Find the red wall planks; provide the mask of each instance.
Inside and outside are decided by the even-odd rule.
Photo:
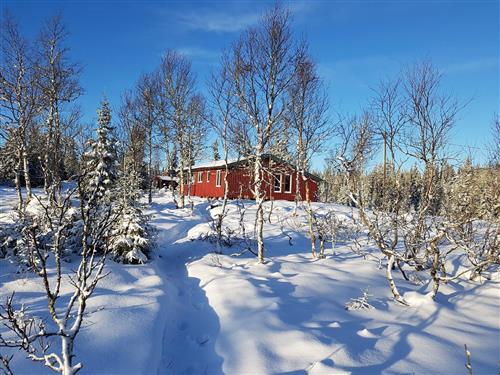
[[[263,165],[265,169],[262,186],[266,200],[272,199],[294,201],[296,192],[296,172],[290,165],[273,162],[269,169],[269,162],[264,160]],[[193,172],[194,180],[191,186],[191,194],[195,196],[213,198],[221,198],[224,194],[224,177],[225,171],[224,167],[196,169]],[[251,189],[253,181],[250,171],[247,167],[241,165],[237,166],[231,166],[228,175],[228,198],[235,199],[240,197],[250,199],[254,198]],[[305,181],[300,180],[300,191],[302,199],[306,201],[306,183],[308,184],[310,198],[313,202],[317,200],[317,182],[308,177]],[[273,179],[273,175],[282,175],[281,180],[281,189],[279,189],[277,183],[276,190],[282,191],[274,191]],[[285,193],[285,175],[291,176],[291,191]],[[217,186],[217,170],[221,171],[220,186]],[[187,194],[187,185],[184,192]],[[272,170],[272,174],[268,171]]]

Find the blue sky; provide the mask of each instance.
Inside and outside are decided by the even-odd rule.
[[[453,134],[453,144],[471,146],[477,161],[483,161],[486,155],[482,150],[489,139],[493,113],[499,111],[499,1],[353,1],[302,1],[282,2],[291,9],[294,19],[294,29],[297,34],[306,36],[321,73],[328,86],[331,107],[338,111],[353,113],[360,110],[366,103],[372,89],[381,78],[393,76],[403,67],[423,58],[430,59],[445,73],[444,88],[461,100],[473,100],[462,113]],[[221,50],[228,47],[244,28],[257,22],[261,13],[274,3],[261,1],[248,2],[240,1],[195,2],[179,1],[11,1],[1,0],[1,12],[8,8],[19,20],[23,33],[29,37],[35,37],[45,17],[61,11],[70,34],[68,42],[73,60],[80,62],[84,68],[81,79],[85,94],[80,100],[86,122],[95,122],[95,111],[103,95],[107,96],[114,107],[118,109],[121,92],[132,86],[142,72],[153,71],[165,49],[178,49],[191,58],[198,77],[199,90],[203,92],[206,79],[217,62]],[[323,156],[319,154],[314,163],[315,168],[321,167]]]

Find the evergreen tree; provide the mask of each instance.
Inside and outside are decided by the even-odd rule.
[[[292,157],[290,150],[290,133],[288,125],[284,125],[280,130],[280,131],[275,133],[270,142],[269,151],[271,154],[279,158],[291,163]]]
[[[216,139],[212,144],[213,158],[214,161],[220,160],[220,156],[218,142]]]
[[[84,154],[84,158],[86,174],[85,179],[85,189],[87,192],[96,191],[99,198],[103,198],[108,195],[116,180],[117,176],[117,168],[116,141],[113,134],[113,128],[111,125],[111,113],[108,101],[104,100],[101,103],[101,107],[98,111],[98,119],[97,140],[89,142],[89,151]]]
[[[408,204],[409,208],[414,210],[415,212],[419,209],[421,197],[421,178],[418,170],[416,166],[413,166],[407,174],[408,178],[407,194]]]
[[[111,232],[110,241],[110,249],[115,261],[123,263],[140,264],[144,263],[148,260],[147,253],[150,245],[149,232],[149,227],[147,223],[147,219],[143,214],[139,206],[138,200],[140,196],[140,176],[131,168],[125,166],[125,170],[121,174],[115,189],[118,199],[113,208],[117,213],[117,219]]]
[[[169,172],[177,169],[178,167],[178,157],[177,146],[174,142],[171,152],[170,149],[167,153],[167,169]]]

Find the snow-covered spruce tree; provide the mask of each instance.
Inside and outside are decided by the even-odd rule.
[[[117,168],[118,166],[116,152],[116,141],[113,134],[113,128],[111,125],[111,111],[107,100],[101,101],[101,107],[98,111],[98,120],[97,139],[89,142],[89,150],[83,155],[86,174],[84,182],[84,191],[90,193],[96,194],[99,200],[110,200],[110,190],[114,185],[117,178]]]
[[[98,120],[97,139],[90,144],[90,150],[84,155],[87,174],[85,181],[85,191],[94,192],[103,214],[107,215],[110,209],[116,218],[104,239],[106,247],[115,261],[126,263],[144,263],[147,259],[145,253],[149,244],[147,226],[145,218],[137,203],[140,192],[140,177],[131,165],[126,165],[123,172],[119,174],[116,149],[116,142],[111,124],[111,113],[108,102],[104,100],[98,113]],[[86,199],[93,199],[89,195]]]
[[[115,187],[118,174],[118,168],[116,142],[111,124],[111,112],[108,101],[105,98],[101,103],[100,109],[98,109],[98,119],[97,138],[88,142],[88,149],[83,155],[83,175],[81,179],[79,192],[81,201],[84,206],[92,202],[94,206],[91,211],[91,214],[95,220],[103,219],[112,213],[116,215],[113,204],[115,197],[113,189]],[[101,243],[97,245],[97,250],[102,250],[106,248],[108,244],[112,226],[109,226],[101,239]]]
[[[218,141],[216,139],[212,144],[213,160],[218,161],[216,160],[220,160],[220,156],[219,149]]]
[[[123,263],[129,263],[133,264],[144,263],[148,260],[147,253],[150,247],[149,230],[146,218],[139,206],[138,201],[140,194],[140,178],[136,172],[126,166],[117,183],[116,191],[118,199],[114,204],[114,209],[117,213],[117,219],[111,232],[110,249],[115,261]]]

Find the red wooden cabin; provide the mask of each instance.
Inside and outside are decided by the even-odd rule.
[[[261,157],[264,170],[262,189],[265,193],[265,199],[286,200],[291,201],[295,200],[297,184],[296,178],[297,174],[293,165],[270,154],[266,154]],[[208,163],[198,164],[191,167],[193,176],[191,184],[191,195],[200,197],[213,198],[222,198],[224,194],[224,178],[225,170],[224,161],[214,161]],[[228,161],[228,199],[240,198],[253,199],[251,188],[253,182],[252,171],[252,163],[247,159]],[[311,201],[317,201],[318,184],[322,179],[306,172],[306,179],[300,181],[300,195],[303,200],[307,199],[307,190]],[[185,185],[185,195],[189,186]]]

